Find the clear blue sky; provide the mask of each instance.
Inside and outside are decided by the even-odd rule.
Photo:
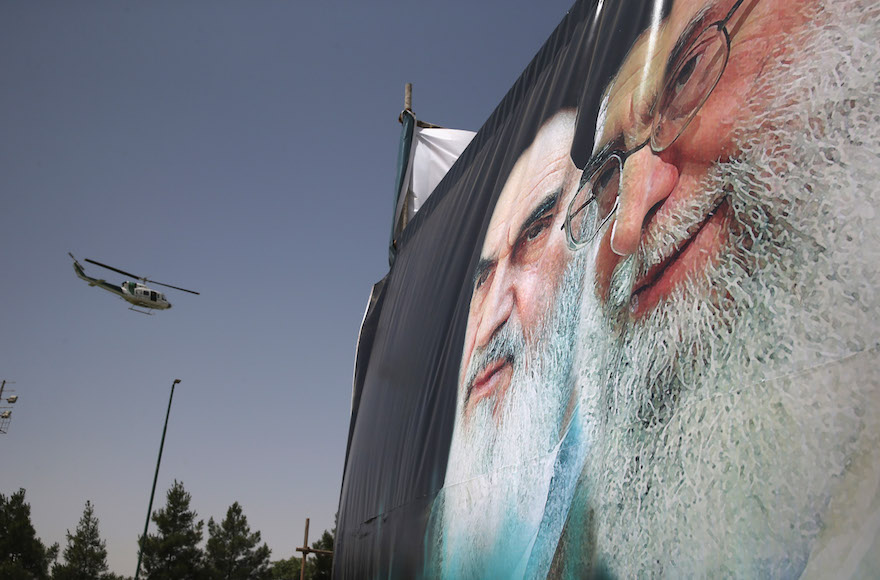
[[[45,543],[65,543],[65,530],[74,530],[87,499],[93,501],[113,572],[133,575],[172,379],[183,379],[175,392],[154,508],[161,507],[173,479],[183,480],[199,518],[220,520],[235,500],[272,550],[272,560],[290,557],[302,542],[305,517],[311,517],[311,540],[333,525],[342,476],[356,338],[371,286],[385,275],[403,83],[414,82],[414,108],[419,118],[448,127],[478,129],[570,7],[571,0],[463,2],[340,2],[323,0],[172,2],[10,0],[0,4],[0,376],[19,394],[8,434],[0,436],[0,494],[26,488],[36,532]],[[174,309],[147,317],[127,310],[127,303],[76,278],[67,251],[163,282],[201,291],[201,297],[168,291]],[[87,272],[118,283],[125,277],[89,266]]]

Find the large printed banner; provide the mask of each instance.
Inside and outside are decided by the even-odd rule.
[[[350,433],[338,519],[334,575],[339,578],[405,578],[880,577],[880,41],[880,5],[874,0],[584,0],[575,5],[401,236],[395,264],[371,296],[358,348]]]

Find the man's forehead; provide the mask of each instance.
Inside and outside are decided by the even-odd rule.
[[[665,41],[668,35],[663,33],[669,28],[664,25],[658,30],[654,31],[654,38],[651,38],[650,29],[641,35],[631,49],[617,74],[608,86],[603,97],[603,111],[596,131],[595,150],[604,145],[610,135],[618,133],[620,124],[630,115],[632,104],[638,102],[657,90],[657,85],[662,82],[663,66],[665,59]]]
[[[529,148],[521,154],[510,173],[497,202],[486,237],[483,254],[493,254],[501,243],[513,243],[508,237],[512,236],[521,223],[540,202],[549,194],[565,186],[566,180],[571,177],[574,165],[570,160],[570,150],[574,132],[575,112],[566,110],[557,114],[541,128]]]
[[[676,0],[668,17],[658,24],[642,33],[633,45],[615,77],[609,84],[604,96],[605,110],[597,126],[594,151],[600,149],[611,138],[620,132],[620,125],[632,112],[632,107],[640,103],[650,105],[654,97],[662,88],[667,60],[682,34],[697,17],[722,11],[726,2],[719,0]]]

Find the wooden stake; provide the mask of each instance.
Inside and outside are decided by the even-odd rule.
[[[300,580],[305,580],[306,560],[309,550],[308,538],[309,526],[309,518],[306,518],[305,527],[305,532],[304,536],[302,564]]]
[[[324,555],[332,555],[334,551],[327,550],[313,549],[308,546],[309,525],[310,519],[306,518],[305,526],[304,541],[303,546],[296,548],[296,551],[302,552],[303,555],[300,580],[305,580],[306,561],[308,553],[312,553]]]

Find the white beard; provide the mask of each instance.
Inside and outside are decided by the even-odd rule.
[[[564,420],[572,402],[573,368],[577,311],[583,287],[583,259],[575,256],[567,266],[556,297],[555,306],[532,342],[536,346],[526,346],[514,359],[511,383],[499,404],[501,412],[496,416],[493,412],[496,402],[494,395],[481,400],[466,419],[463,415],[464,397],[458,396],[455,424],[444,487],[433,505],[429,537],[431,543],[430,576],[439,575],[450,578],[474,578],[510,574],[523,569],[542,518],[560,437],[567,426]]]
[[[742,153],[734,161],[718,164],[708,178],[704,205],[720,191],[729,191],[732,220],[731,240],[719,263],[677,291],[644,319],[626,328],[622,344],[595,335],[604,315],[591,304],[584,305],[583,351],[597,353],[580,367],[581,412],[591,445],[582,476],[581,504],[568,528],[577,528],[561,547],[571,571],[586,568],[624,578],[652,576],[684,577],[705,576],[788,577],[801,575],[818,543],[829,544],[822,531],[834,525],[828,515],[836,500],[864,506],[877,501],[877,487],[866,486],[857,496],[836,499],[858,466],[867,481],[880,480],[880,465],[859,458],[880,446],[880,270],[880,145],[879,6],[873,2],[828,2],[813,28],[785,42],[793,51],[793,64],[778,66],[762,78],[766,95],[740,130]],[[880,514],[863,515],[874,536],[858,540],[877,546]],[[616,379],[608,379],[609,364],[622,359]]]

